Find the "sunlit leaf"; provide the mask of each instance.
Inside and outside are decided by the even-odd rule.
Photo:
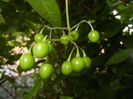
[[[60,26],[61,24],[61,16],[59,8],[55,0],[27,0],[27,1],[33,8],[37,13],[47,21],[54,26]]]

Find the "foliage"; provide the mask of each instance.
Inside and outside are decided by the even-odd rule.
[[[133,53],[133,44],[132,46],[133,38],[131,30],[133,26],[127,26],[133,23],[133,0],[68,0],[69,14],[70,24],[71,30],[75,30],[75,26],[78,26],[78,30],[79,36],[74,42],[87,53],[85,54],[90,57],[92,61],[90,69],[86,69],[79,73],[73,73],[67,76],[63,75],[61,71],[61,64],[66,61],[73,46],[71,43],[64,45],[58,41],[50,41],[53,46],[53,50],[48,56],[48,60],[54,67],[54,72],[50,79],[43,80],[39,77],[37,72],[33,73],[31,77],[35,85],[27,87],[21,85],[17,85],[16,82],[17,78],[9,77],[2,72],[2,76],[0,80],[0,86],[7,80],[13,87],[13,98],[23,99],[24,97],[36,99],[89,99],[131,99],[133,91]],[[38,33],[43,29],[42,34],[47,35],[53,39],[59,39],[63,33],[67,34],[70,32],[67,28],[65,8],[65,0],[26,0],[1,0],[0,3],[0,51],[0,69],[4,67],[1,67],[6,64],[14,64],[21,56],[22,52],[16,53],[12,50],[16,47],[25,48],[23,47],[31,48],[34,44],[34,36]],[[97,43],[93,43],[88,41],[88,34],[92,29],[87,22],[89,21],[95,30],[97,30],[100,34],[100,39]],[[14,72],[19,72],[21,76],[22,71],[18,69]],[[127,31],[123,31],[125,27],[129,27]],[[71,57],[74,57],[76,52],[74,51]],[[112,13],[116,9],[117,14]],[[36,64],[36,70],[40,65]],[[19,93],[18,88],[23,94]],[[122,17],[119,19],[116,17],[118,16]],[[39,61],[46,61],[43,59]],[[63,28],[65,30],[62,32]]]

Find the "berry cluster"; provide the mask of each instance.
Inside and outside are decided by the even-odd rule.
[[[67,36],[64,32],[63,35],[57,40],[61,43],[66,46],[67,45],[70,43],[74,44],[74,47],[69,55],[68,59],[62,63],[61,68],[61,70],[64,75],[68,75],[72,73],[73,72],[80,72],[84,69],[89,69],[91,65],[91,61],[90,57],[88,57],[83,49],[79,47],[76,43],[76,41],[79,37],[79,33],[77,29],[77,28],[74,30],[69,32]],[[52,39],[47,39],[47,36],[45,36],[40,32],[34,36],[35,43],[32,48],[31,47],[29,53],[25,54],[23,54],[20,58],[20,68],[23,70],[28,70],[32,69],[35,65],[35,57],[38,58],[43,58],[48,56],[53,50],[53,45],[51,43]],[[39,73],[42,78],[45,79],[49,78],[54,70],[54,68],[51,64],[46,61],[47,62],[42,63],[42,64],[39,69]],[[95,43],[99,41],[100,37],[100,36],[99,32],[95,30],[92,27],[92,29],[88,34],[88,38],[90,42]],[[76,48],[76,55],[71,60],[71,57],[73,53],[75,46]],[[80,54],[79,49],[80,49],[82,53],[82,57]]]

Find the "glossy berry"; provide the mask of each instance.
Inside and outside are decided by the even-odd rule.
[[[72,71],[72,69],[71,62],[69,61],[65,61],[62,65],[61,69],[63,74],[65,75],[69,75]]]
[[[77,40],[79,36],[79,32],[77,31],[71,31],[69,35],[71,40],[76,41]]]
[[[81,57],[74,57],[71,62],[72,67],[73,71],[78,72],[79,72],[84,68],[85,62],[84,64],[84,59]]]
[[[33,52],[34,56],[38,58],[42,58],[48,55],[49,51],[49,46],[47,42],[40,42],[36,43],[33,47]]]
[[[28,70],[34,67],[35,61],[34,57],[30,54],[25,54],[21,56],[19,61],[20,67],[22,70]]]
[[[41,78],[46,79],[50,77],[54,69],[52,65],[47,63],[45,63],[41,65],[39,71],[39,75],[40,73]]]
[[[83,57],[85,64],[85,68],[88,68],[89,69],[91,65],[91,59],[89,57],[85,56]]]
[[[69,42],[69,37],[66,35],[62,35],[60,39],[60,42],[65,45],[67,45]]]
[[[35,42],[41,42],[43,40],[44,36],[45,35],[38,33],[40,34],[36,34],[34,38]]]
[[[90,41],[91,42],[95,43],[96,42],[100,39],[100,35],[98,31],[92,30],[94,31],[89,32],[88,34],[88,38]]]

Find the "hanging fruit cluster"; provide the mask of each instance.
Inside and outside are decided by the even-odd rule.
[[[79,38],[79,34],[78,29],[79,26],[77,26],[75,30],[69,31],[68,35],[66,35],[63,31],[63,35],[57,40],[65,46],[69,44],[70,43],[72,43],[74,46],[69,55],[67,60],[62,63],[61,66],[61,70],[64,75],[69,75],[73,72],[80,72],[84,69],[89,69],[91,66],[91,58],[88,56],[86,54],[84,50],[76,44],[76,40]],[[35,67],[35,58],[46,58],[53,50],[53,45],[51,43],[52,39],[47,37],[47,35],[44,35],[42,34],[43,28],[40,33],[36,34],[34,37],[35,44],[29,49],[29,53],[25,54],[23,54],[20,58],[20,62],[19,60],[20,66],[20,68],[25,71],[28,70],[29,70]],[[47,61],[43,62],[39,68],[39,73],[41,77],[41,78],[45,79],[49,78],[54,70],[54,66],[50,63]],[[91,24],[89,23],[91,30],[88,34],[88,38],[90,42],[95,43],[99,41],[100,37],[100,35],[98,31],[94,30]],[[75,50],[76,47],[76,54],[73,58],[72,55]],[[80,52],[80,50],[82,52],[82,56]]]

